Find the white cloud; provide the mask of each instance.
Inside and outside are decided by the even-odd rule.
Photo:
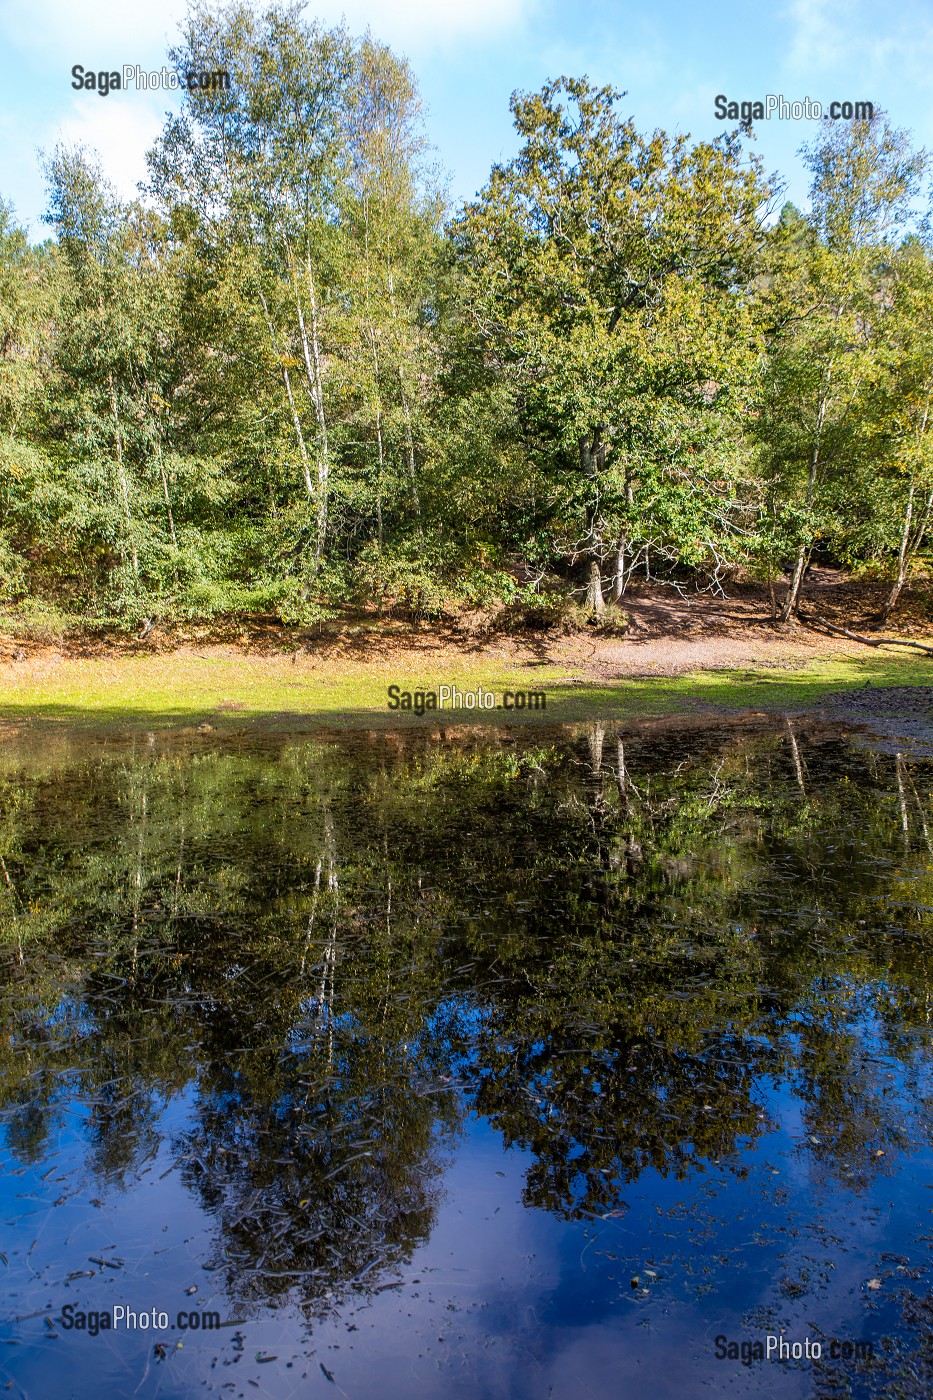
[[[125,0],[2,0],[0,7],[0,30],[15,47],[42,53],[55,62],[81,63],[91,66],[137,62],[144,66],[161,62],[168,42],[174,40],[187,7],[183,0],[164,0],[152,5],[128,5]],[[536,0],[411,0],[311,0],[307,13],[328,24],[338,23],[343,16],[354,33],[370,27],[375,37],[407,50],[422,52],[454,42],[496,36],[522,23],[536,9]]]
[[[0,147],[4,151],[3,168],[3,183],[0,189],[0,198],[13,202],[19,222],[28,226],[33,236],[40,239],[48,236],[48,231],[37,221],[44,206],[44,186],[36,155],[37,140],[19,116],[9,112],[0,111]]]
[[[110,93],[106,99],[96,99],[92,93],[82,94],[84,101],[76,101],[56,132],[50,132],[49,148],[59,141],[69,146],[86,145],[100,154],[103,171],[122,199],[131,199],[138,196],[137,183],[147,177],[145,156],[163,127],[169,94],[145,94],[130,92],[124,95]]]
[[[917,0],[900,6],[894,15],[888,8],[881,24],[875,0],[791,0],[782,14],[790,22],[791,36],[787,60],[789,71],[799,75],[831,74],[849,79],[848,96],[864,96],[866,84],[909,78],[916,80],[928,77],[933,58],[933,24],[927,0]]]
[[[3,195],[12,195],[37,234],[43,183],[35,158],[37,147],[50,152],[58,141],[85,144],[99,152],[105,173],[124,198],[135,197],[137,182],[146,178],[145,153],[163,126],[165,109],[179,105],[173,93],[111,92],[105,99],[92,92],[74,92],[70,70],[77,62],[90,71],[121,69],[127,63],[149,70],[160,68],[186,14],[187,0],[158,0],[144,5],[138,0],[0,0],[0,46],[6,46],[7,75],[0,117],[0,134],[16,132],[5,142]],[[524,24],[545,0],[415,0],[310,0],[306,14],[330,26],[345,19],[352,33],[361,33],[368,27],[377,38],[423,63],[434,53],[498,38]],[[263,8],[263,0],[254,0],[257,9]]]
[[[845,40],[845,10],[850,7],[840,4],[840,0],[792,0],[786,12],[792,26],[792,38],[789,61],[794,69],[820,70],[834,66],[839,57],[840,49]]]
[[[173,37],[178,23],[187,8],[183,0],[160,0],[160,4],[143,6],[127,4],[125,0],[24,0],[3,0],[0,4],[0,29],[13,46],[47,56],[50,65],[67,59],[68,65],[80,62],[89,66],[147,60],[152,56],[162,58],[168,37]]]
[[[532,0],[458,0],[383,0],[324,0],[314,6],[314,12],[327,22],[336,22],[344,15],[351,31],[361,32],[368,27],[376,38],[410,51],[420,52],[459,41],[493,37],[518,26],[529,17],[535,7]]]

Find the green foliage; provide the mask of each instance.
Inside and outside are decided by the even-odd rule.
[[[877,488],[895,432],[879,430],[881,400],[894,425],[901,416],[903,441],[911,389],[918,394],[903,352],[905,293],[892,269],[905,264],[906,250],[894,242],[897,232],[910,226],[912,205],[927,156],[912,149],[907,134],[890,129],[880,113],[874,122],[839,129],[827,122],[822,138],[803,151],[812,174],[810,215],[805,217],[788,204],[766,242],[758,289],[759,311],[767,329],[766,352],[755,425],[763,460],[762,506],[768,520],[758,552],[767,554],[773,568],[775,551],[794,555],[793,579],[784,606],[785,618],[795,609],[805,565],[819,542],[851,561],[863,553],[871,535],[864,522],[878,516],[878,500],[891,494]],[[917,336],[927,320],[921,297],[905,319]],[[908,238],[915,251],[914,273],[930,266],[930,249]],[[904,512],[897,507],[888,517],[896,538]]]
[[[508,166],[495,167],[490,182],[452,230],[464,266],[475,329],[512,383],[532,456],[544,473],[565,555],[598,564],[620,553],[659,549],[695,566],[707,563],[724,531],[715,509],[721,497],[725,445],[755,350],[755,333],[742,292],[753,270],[758,210],[768,193],[756,162],[749,163],[735,136],[690,147],[686,139],[644,135],[614,111],[623,94],[565,77],[511,103],[522,151]]]
[[[502,600],[515,601],[523,595],[513,576],[503,569],[491,568],[464,555],[457,557],[443,541],[422,538],[389,550],[380,550],[373,546],[362,552],[357,562],[354,578],[355,594],[359,601],[374,600],[380,612],[400,612],[422,618],[438,618],[463,608],[483,608]]]
[[[805,156],[813,178],[809,213],[789,207],[768,227],[769,184],[738,131],[709,142],[637,130],[615,90],[564,77],[511,101],[520,151],[445,228],[445,203],[430,166],[417,87],[408,64],[371,38],[324,27],[281,0],[261,12],[237,0],[191,8],[170,59],[178,67],[227,68],[231,89],[188,93],[151,151],[149,200],[120,200],[91,152],[59,147],[46,163],[52,241],[34,247],[0,203],[0,586],[4,608],[35,606],[119,627],[254,609],[307,625],[360,605],[433,618],[457,609],[502,609],[503,622],[600,617],[606,588],[620,598],[637,570],[716,588],[736,565],[773,581],[791,567],[790,615],[813,549],[905,579],[924,552],[933,505],[929,403],[933,379],[933,258],[914,207],[927,156],[884,122],[827,125]],[[600,625],[625,625],[611,608]]]

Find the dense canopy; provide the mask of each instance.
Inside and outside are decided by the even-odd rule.
[[[149,155],[149,180],[135,201],[118,199],[92,151],[59,147],[47,160],[49,240],[33,247],[8,206],[0,206],[0,590],[4,610],[120,625],[231,612],[273,612],[286,622],[311,622],[345,606],[401,606],[427,613],[460,603],[518,599],[554,608],[576,597],[598,615],[641,573],[714,588],[739,569],[768,582],[786,578],[781,612],[792,616],[813,553],[890,578],[889,611],[924,552],[933,499],[933,259],[919,197],[929,161],[884,119],[826,122],[804,155],[813,179],[808,211],[781,204],[780,181],[763,173],[746,127],[708,141],[639,130],[620,92],[566,76],[512,100],[518,150],[464,209],[448,209],[426,142],[417,87],[409,65],[373,39],[319,26],[299,6],[278,2],[260,15],[243,3],[191,8],[171,64],[229,72],[230,86],[188,92]]]

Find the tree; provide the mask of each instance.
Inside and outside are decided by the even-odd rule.
[[[779,615],[785,623],[797,612],[804,574],[818,539],[839,534],[836,509],[851,510],[852,502],[845,489],[846,472],[858,450],[860,396],[873,375],[880,343],[870,335],[879,255],[908,220],[924,159],[912,150],[905,134],[892,130],[879,114],[874,121],[840,125],[826,119],[821,139],[801,149],[811,174],[810,211],[805,217],[788,205],[769,239],[760,305],[766,333],[767,356],[758,428],[767,461],[773,533],[793,554],[790,583]]]
[[[418,397],[428,373],[422,312],[437,251],[438,202],[420,192],[418,162],[424,146],[417,93],[408,66],[368,38],[357,43],[341,28],[328,30],[304,19],[301,5],[276,4],[259,16],[243,4],[217,11],[197,6],[189,16],[183,41],[171,54],[179,71],[208,62],[231,72],[231,90],[187,95],[181,116],[170,121],[150,158],[152,186],[170,217],[192,229],[202,257],[232,289],[240,318],[264,331],[261,377],[279,381],[278,416],[293,435],[294,476],[302,482],[307,527],[298,526],[296,545],[307,590],[332,548],[361,533],[382,539],[390,465],[403,463],[411,515],[419,514],[417,477]]]
[[[351,60],[351,44],[344,30],[327,31],[300,22],[300,6],[278,4],[259,17],[246,5],[234,4],[221,11],[198,5],[189,12],[182,41],[169,54],[179,73],[208,65],[231,73],[230,90],[187,93],[182,115],[170,120],[150,158],[152,185],[168,209],[193,219],[203,240],[203,255],[221,264],[235,256],[243,288],[268,331],[267,357],[280,375],[293,428],[305,495],[315,515],[315,559],[321,559],[326,541],[331,460],[325,378],[330,295],[340,254],[332,225],[347,157],[343,135]],[[313,426],[307,427],[303,396],[311,407]]]
[[[47,165],[50,194],[49,219],[57,233],[64,276],[60,320],[54,342],[55,383],[48,399],[43,432],[55,464],[57,553],[84,609],[94,609],[99,589],[108,608],[132,622],[165,605],[167,594],[182,602],[186,586],[212,554],[205,504],[219,493],[217,465],[205,459],[196,429],[205,426],[205,399],[198,394],[206,348],[189,335],[191,316],[183,307],[193,282],[187,251],[173,239],[170,226],[152,209],[119,200],[88,152],[59,147]]]
[[[35,586],[28,556],[43,535],[42,500],[49,477],[49,463],[39,444],[45,399],[53,379],[54,344],[61,284],[61,264],[55,246],[32,247],[24,231],[16,224],[12,208],[0,201],[0,585],[6,598],[30,592]]]
[[[545,452],[567,557],[583,559],[588,602],[596,612],[603,606],[603,561],[612,560],[617,578],[625,579],[625,553],[668,544],[677,558],[709,557],[719,504],[723,423],[741,400],[754,343],[743,290],[750,277],[759,240],[758,213],[768,193],[757,162],[744,160],[737,134],[690,147],[686,138],[641,134],[614,110],[624,94],[562,77],[531,96],[513,96],[512,109],[523,146],[514,161],[494,168],[490,181],[452,230],[466,278],[466,298],[489,353],[511,385],[521,431],[531,450]]]
[[[443,205],[438,194],[418,189],[417,172],[427,147],[421,127],[420,101],[407,65],[367,38],[362,42],[356,59],[353,166],[344,218],[349,244],[348,275],[353,298],[355,342],[351,355],[356,370],[357,419],[376,445],[375,495],[378,548],[383,546],[386,489],[398,512],[407,513],[419,535],[423,529],[418,457],[427,426],[423,414],[429,399],[425,390],[437,376],[437,354],[426,312],[432,301],[442,249],[438,230]]]
[[[878,550],[886,560],[894,561],[895,577],[877,621],[883,624],[896,606],[913,562],[925,542],[933,509],[933,262],[929,246],[917,239],[909,239],[893,253],[874,299],[872,330],[878,342],[878,370],[866,396],[865,413],[872,444],[865,464],[872,477],[866,483],[861,497],[873,507],[865,515],[859,541],[866,550]]]

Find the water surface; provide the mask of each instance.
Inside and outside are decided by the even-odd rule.
[[[933,763],[824,723],[759,722],[326,735],[141,736],[121,743],[88,736],[6,745],[0,768],[0,1383],[11,1396],[330,1395],[416,1397],[929,1395],[933,1391],[931,1010],[933,997]],[[872,1344],[874,1360],[720,1360],[718,1338],[750,1345],[769,1336]],[[169,1330],[68,1330],[64,1321],[119,1308],[168,1314]]]

